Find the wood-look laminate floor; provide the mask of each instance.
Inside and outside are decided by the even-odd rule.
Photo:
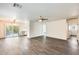
[[[69,40],[68,38],[65,48],[65,54],[68,55],[79,55],[79,42],[76,40],[79,40],[79,38],[72,36]]]
[[[46,38],[46,39],[42,37],[35,38],[29,39],[26,38],[28,37],[14,37],[12,38],[0,39],[0,55],[62,55],[75,54],[79,54],[79,46],[76,44],[70,43],[70,40],[67,41],[61,40],[50,38]]]

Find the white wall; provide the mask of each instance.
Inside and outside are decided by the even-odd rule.
[[[28,20],[23,20],[21,25],[20,23],[20,33],[22,31],[26,31],[27,37],[30,38],[30,21]]]
[[[50,37],[55,38],[62,39],[66,40],[67,38],[67,24],[65,19],[61,19],[63,20],[60,20],[48,22],[47,22],[46,26],[47,24],[47,30],[46,28],[47,32],[47,36]]]
[[[42,23],[40,22],[31,22],[30,25],[30,34],[31,38],[34,37],[41,36],[42,34]]]

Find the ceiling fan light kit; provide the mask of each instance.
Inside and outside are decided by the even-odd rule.
[[[49,19],[45,16],[46,17],[40,16],[39,18],[39,22],[41,22],[47,20]]]

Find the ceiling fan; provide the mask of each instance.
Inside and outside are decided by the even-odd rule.
[[[67,20],[78,19],[78,16],[72,16],[68,18],[67,19]]]
[[[41,22],[48,20],[49,19],[45,16],[46,17],[40,16],[39,17],[38,21]]]

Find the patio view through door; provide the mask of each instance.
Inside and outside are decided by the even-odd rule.
[[[19,32],[19,26],[12,24],[7,24],[6,27],[6,37],[13,37],[18,36]]]

